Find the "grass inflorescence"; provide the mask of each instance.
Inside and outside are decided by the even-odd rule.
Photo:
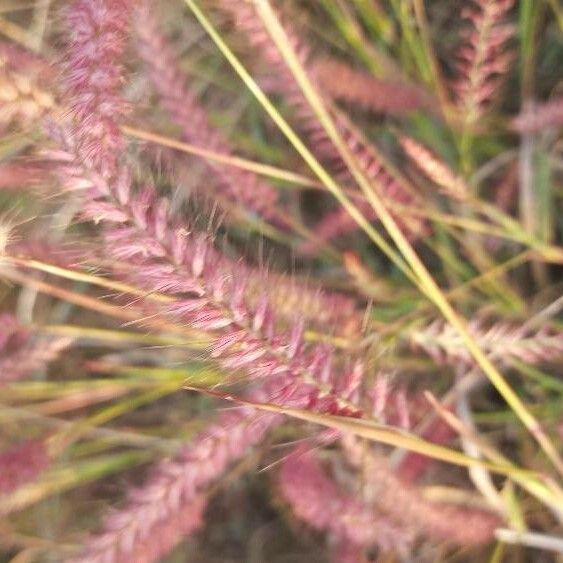
[[[9,560],[108,563],[175,561],[483,561],[544,560],[563,551],[563,388],[560,365],[563,358],[561,176],[560,10],[555,2],[468,0],[459,10],[446,0],[287,2],[272,0],[44,0],[0,7],[0,229],[0,553]]]

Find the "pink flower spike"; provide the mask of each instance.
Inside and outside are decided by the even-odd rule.
[[[50,462],[45,440],[27,440],[17,444],[12,447],[0,452],[0,495],[5,495],[10,493],[27,483],[35,479],[41,472],[45,471]]]

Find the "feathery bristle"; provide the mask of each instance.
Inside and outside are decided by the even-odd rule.
[[[505,22],[507,14],[514,4],[514,0],[472,0],[462,9],[462,17],[470,23],[463,45],[458,49],[457,77],[453,84],[453,89],[456,95],[458,107],[465,122],[469,124],[474,124],[494,99],[507,74],[515,55],[506,48],[515,33],[515,26]]]
[[[457,199],[463,200],[468,195],[466,186],[461,178],[452,172],[450,168],[433,153],[415,140],[404,135],[400,135],[399,140],[402,147],[405,152],[413,162],[429,179],[442,188],[444,192]]]
[[[340,489],[324,472],[311,453],[303,447],[298,447],[287,456],[282,463],[278,478],[278,484],[283,497],[288,503],[296,516],[315,529],[327,532],[339,543],[348,542],[356,546],[370,547],[375,546],[385,551],[405,552],[412,540],[412,536],[406,529],[402,529],[391,521],[383,517],[375,510],[352,495]]]
[[[480,321],[475,321],[470,324],[471,333],[484,351],[499,361],[505,362],[513,358],[532,364],[552,361],[560,357],[563,353],[563,332],[544,327],[534,331],[525,327],[510,323],[500,322],[487,325]],[[416,330],[409,335],[409,340],[414,348],[423,350],[432,357],[437,364],[450,363],[462,363],[466,365],[472,365],[472,358],[460,339],[458,334],[451,326],[440,321],[436,321],[423,329]]]
[[[148,74],[152,84],[164,106],[181,129],[183,140],[225,156],[232,155],[234,151],[222,134],[209,123],[207,112],[199,103],[187,85],[187,78],[180,69],[171,45],[161,33],[156,19],[155,8],[151,3],[144,1],[135,6],[135,21],[138,40],[138,51],[148,70]],[[208,162],[209,166],[219,181],[219,187],[228,199],[240,205],[246,210],[251,210],[267,220],[274,220],[280,224],[282,215],[278,211],[278,191],[252,172],[235,167],[226,167],[220,163]]]
[[[427,538],[459,545],[473,545],[486,544],[491,540],[499,520],[497,516],[491,512],[467,508],[459,508],[452,505],[434,503],[425,499],[416,487],[403,481],[391,470],[386,461],[373,452],[367,451],[353,436],[345,436],[344,443],[349,458],[357,467],[362,468],[364,474],[369,481],[369,485],[375,506],[387,517],[398,525]]]
[[[394,115],[399,115],[423,109],[431,110],[434,104],[426,93],[420,89],[409,84],[400,82],[391,82],[378,79],[366,72],[355,68],[344,62],[333,58],[320,57],[313,60],[310,65],[312,75],[317,81],[322,92],[337,100],[345,102],[352,106],[358,106],[364,109],[379,113]]]
[[[0,386],[26,377],[38,370],[43,368],[49,363],[57,358],[61,352],[71,344],[72,338],[58,338],[34,337],[33,332],[20,325],[12,315],[2,314],[0,318]]]
[[[67,87],[66,99],[73,116],[76,136],[81,157],[104,176],[111,176],[116,173],[118,155],[124,150],[124,142],[117,124],[126,111],[126,106],[120,94],[123,78],[121,57],[126,47],[129,18],[129,0],[74,0],[66,10],[66,28],[68,32],[68,46],[62,63]]]

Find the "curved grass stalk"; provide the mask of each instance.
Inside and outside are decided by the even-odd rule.
[[[562,538],[540,533],[530,532],[525,532],[504,528],[500,528],[496,530],[495,534],[498,540],[507,543],[545,550],[553,551],[559,553],[563,553],[563,540]]]
[[[398,428],[375,423],[371,420],[318,413],[294,407],[279,406],[269,403],[259,403],[242,399],[229,394],[215,392],[192,386],[185,386],[186,390],[197,391],[215,397],[268,412],[286,415],[301,420],[321,425],[344,433],[348,433],[371,441],[404,449],[427,456],[433,459],[464,467],[481,466],[494,473],[542,482],[541,475],[533,471],[520,468],[511,463],[491,463],[468,456],[456,450],[427,441],[415,435]]]

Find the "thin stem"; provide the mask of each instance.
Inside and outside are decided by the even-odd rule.
[[[505,528],[500,528],[495,531],[495,535],[499,541],[512,544],[521,545],[528,547],[552,551],[559,553],[563,553],[563,538],[532,532],[521,532]]]

